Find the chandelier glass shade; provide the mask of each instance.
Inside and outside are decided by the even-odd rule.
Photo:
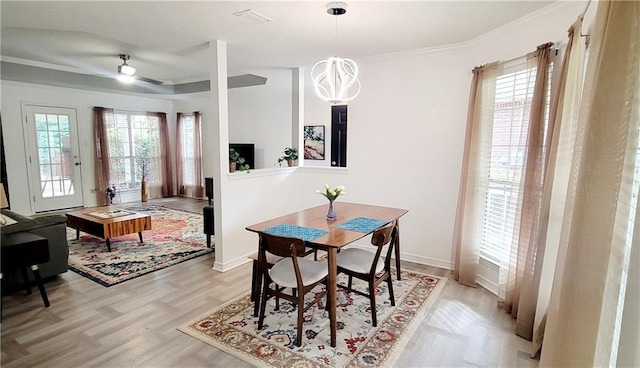
[[[311,70],[311,74],[316,94],[321,100],[335,104],[345,102],[353,99],[359,94],[361,86],[358,77],[358,68],[356,63],[350,59],[344,59],[337,57],[331,57],[315,64]]]

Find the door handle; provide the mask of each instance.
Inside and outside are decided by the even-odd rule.
[[[82,164],[79,162],[74,163],[75,166],[79,166]]]

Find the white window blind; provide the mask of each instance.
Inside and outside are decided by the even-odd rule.
[[[194,127],[195,119],[194,115],[183,114],[182,119],[182,137],[183,135],[182,156],[184,161],[183,166],[183,183],[189,186],[193,186],[201,184],[195,182],[196,175],[195,171],[194,142],[195,137],[194,134]]]
[[[480,251],[481,256],[497,264],[508,261],[510,245],[516,230],[516,218],[524,165],[532,99],[536,76],[536,68],[527,68],[526,58],[522,58],[506,66],[497,78],[495,95],[491,154],[490,159],[488,185]],[[549,101],[549,94],[547,90],[547,112]]]

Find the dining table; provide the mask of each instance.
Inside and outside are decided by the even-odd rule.
[[[400,234],[399,219],[409,210],[373,205],[344,202],[334,202],[333,207],[338,219],[332,221],[327,219],[328,204],[318,206],[295,212],[246,227],[246,230],[257,233],[263,232],[272,234],[304,238],[307,246],[327,252],[327,265],[328,269],[327,286],[327,304],[330,320],[331,339],[330,343],[331,347],[336,347],[336,332],[337,320],[336,316],[337,294],[337,253],[342,248],[373,233],[376,229],[393,221],[397,221],[397,235],[394,247],[397,279],[400,279]]]

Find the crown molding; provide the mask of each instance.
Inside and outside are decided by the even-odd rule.
[[[420,55],[439,52],[463,49],[475,46],[494,37],[519,27],[524,23],[535,21],[561,11],[574,7],[578,10],[577,17],[582,10],[581,7],[588,1],[581,1],[561,0],[505,24],[467,41],[437,46],[376,55],[357,58],[358,62],[377,61]]]

